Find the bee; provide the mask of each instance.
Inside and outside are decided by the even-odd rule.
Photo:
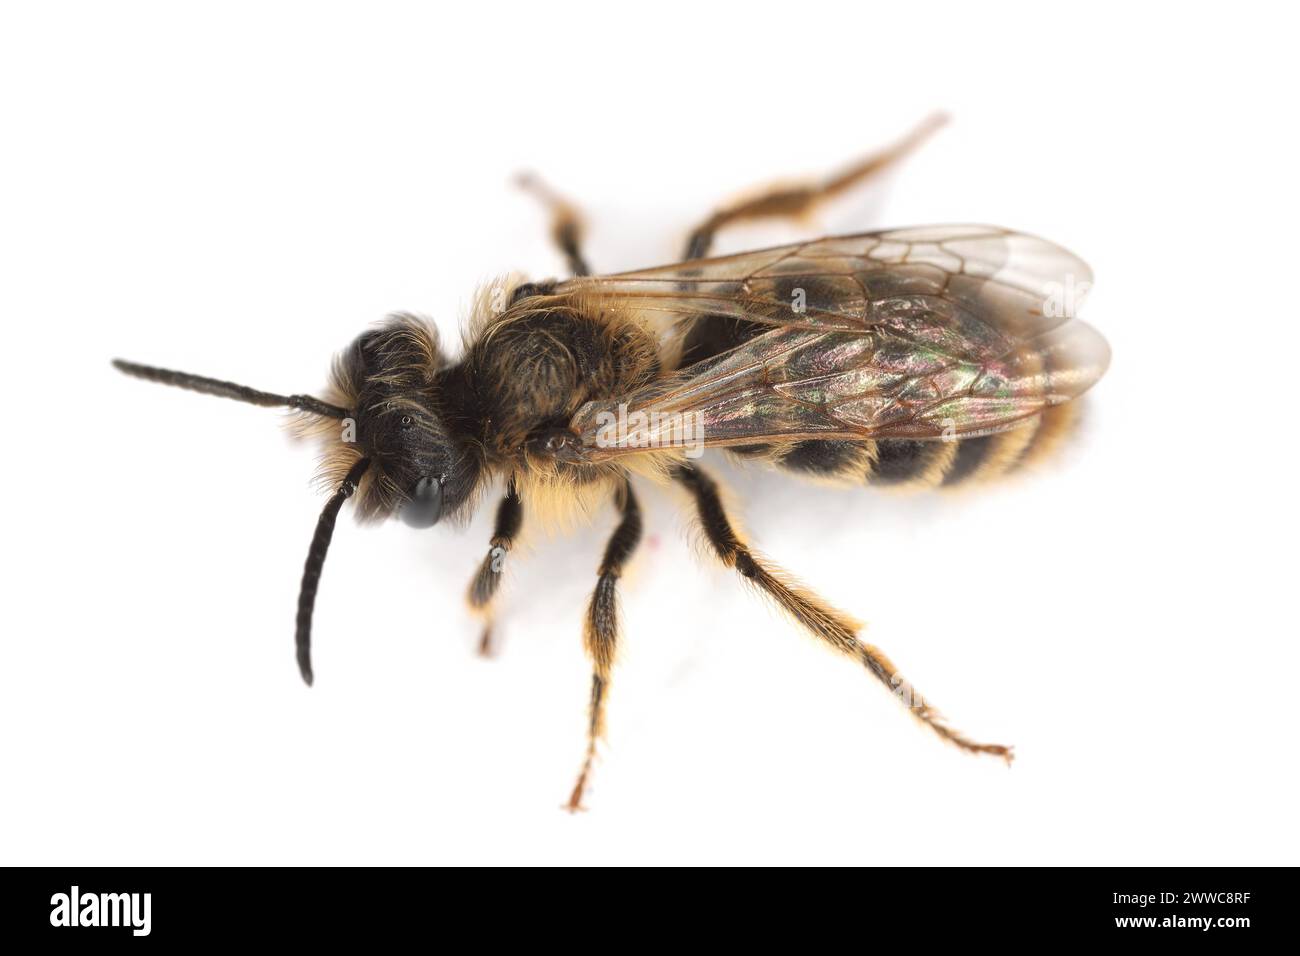
[[[512,278],[478,295],[460,357],[447,355],[430,323],[404,313],[364,332],[337,358],[324,396],[275,394],[211,378],[118,360],[117,369],[139,378],[239,401],[296,410],[295,426],[321,443],[321,475],[331,488],[308,549],[298,598],[295,643],[300,676],[310,686],[313,606],[337,516],[348,499],[362,523],[398,518],[415,529],[468,518],[486,487],[504,484],[487,553],[471,578],[467,600],[489,618],[505,562],[524,524],[582,506],[611,501],[620,516],[599,565],[582,632],[592,674],[585,754],[566,807],[580,810],[601,735],[619,637],[618,582],[643,533],[634,478],[677,484],[686,490],[704,540],[719,560],[823,642],[862,665],[939,737],[964,751],[1012,759],[1011,747],[972,740],[943,719],[881,650],[860,638],[860,624],[758,554],[735,527],[716,481],[697,459],[713,447],[801,478],[851,485],[941,488],[986,481],[1048,454],[1072,427],[1079,397],[1106,371],[1110,352],[1102,336],[1073,313],[1092,276],[1079,257],[1045,240],[1003,228],[963,225],[897,229],[834,237],[723,257],[708,257],[716,233],[735,222],[803,215],[897,162],[938,125],[936,118],[898,143],[821,182],[770,189],[715,211],[690,234],[681,263],[614,275],[592,275],[582,252],[583,219],[574,207],[530,176],[522,182],[550,207],[553,235],[573,275],[535,283]]]

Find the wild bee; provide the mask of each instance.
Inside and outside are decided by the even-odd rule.
[[[349,498],[363,523],[397,517],[416,529],[468,515],[485,487],[505,483],[488,551],[470,582],[471,606],[489,613],[509,553],[525,520],[583,502],[612,500],[621,518],[604,551],[585,619],[584,644],[593,665],[586,752],[567,808],[580,809],[603,723],[618,638],[617,583],[643,532],[633,476],[680,484],[689,492],[704,539],[720,561],[768,596],[812,634],[861,664],[940,737],[963,750],[1011,759],[1011,747],[974,741],[945,723],[881,650],[859,639],[860,625],[752,550],[730,521],[716,482],[697,462],[699,451],[714,447],[803,477],[844,483],[934,488],[983,481],[1013,470],[1049,452],[1070,428],[1078,398],[1105,373],[1110,351],[1100,334],[1074,317],[1073,301],[1092,279],[1083,261],[1048,241],[1001,228],[961,225],[899,229],[830,238],[709,259],[714,234],[735,221],[802,215],[897,161],[938,124],[932,119],[901,142],[820,183],[769,190],[713,213],[691,234],[681,263],[622,274],[592,276],[581,251],[582,219],[573,207],[531,178],[523,182],[550,206],[554,236],[574,275],[566,280],[507,281],[477,298],[462,355],[449,357],[428,322],[403,314],[363,333],[337,358],[325,397],[272,394],[232,383],[118,360],[115,367],[130,375],[221,397],[298,410],[298,425],[322,444],[322,475],[335,490],[321,513],[305,562],[297,608],[296,651],[302,678],[312,684],[311,633],[314,600],[337,515]]]

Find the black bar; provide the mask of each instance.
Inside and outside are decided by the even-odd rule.
[[[1184,945],[1202,940],[1229,947],[1293,935],[1292,869],[1233,868],[969,869],[878,868],[848,874],[775,874],[752,880],[742,875],[722,894],[690,886],[693,877],[630,876],[618,903],[592,916],[617,946],[621,920],[627,940],[643,945],[645,928],[666,940],[784,928],[804,933],[809,943],[859,931],[865,939],[921,952],[940,939],[985,944],[1055,940]],[[12,937],[46,945],[74,938],[96,945],[114,940],[217,943],[276,939],[333,944],[353,936],[371,943],[426,935],[474,937],[480,928],[507,925],[533,927],[535,945],[588,916],[571,909],[586,896],[577,877],[573,893],[556,893],[553,880],[512,891],[494,874],[490,891],[473,878],[419,869],[193,868],[64,868],[7,870],[9,890],[0,895],[0,918]],[[116,913],[119,926],[71,926],[68,917],[74,885],[81,911],[77,922],[107,921]],[[142,919],[148,893],[148,924]]]

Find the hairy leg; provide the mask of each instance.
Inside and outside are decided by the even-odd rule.
[[[642,521],[640,509],[630,483],[625,481],[619,493],[620,521],[608,542],[599,571],[598,581],[589,606],[584,629],[584,646],[593,664],[587,747],[582,767],[567,804],[569,811],[582,809],[581,802],[595,756],[597,742],[604,732],[605,706],[618,637],[617,581],[626,563],[634,552],[642,536]]]
[[[840,652],[858,661],[904,703],[913,714],[943,739],[968,752],[992,754],[1011,761],[1013,751],[1007,746],[975,742],[948,725],[941,716],[901,675],[896,667],[881,650],[860,640],[857,634],[860,624],[826,603],[822,599],[793,580],[778,568],[758,558],[743,541],[731,525],[714,480],[694,465],[684,464],[675,469],[674,476],[693,496],[700,525],[709,544],[724,564],[733,569],[775,601],[801,625]]]
[[[865,157],[841,171],[822,180],[802,185],[774,186],[748,199],[720,208],[691,232],[684,254],[685,259],[707,257],[717,231],[731,223],[764,218],[796,218],[809,214],[819,205],[838,196],[892,166],[916,148],[932,133],[946,122],[946,116],[935,114],[925,120],[899,142],[884,150]]]
[[[517,492],[513,476],[508,483],[506,492],[498,507],[494,531],[488,552],[471,581],[467,597],[472,608],[483,613],[485,619],[478,652],[485,657],[491,654],[492,622],[491,604],[500,584],[505,558],[512,546],[522,524],[522,503]]]
[[[536,197],[548,208],[552,217],[551,232],[552,238],[566,258],[571,272],[576,276],[590,276],[590,269],[581,251],[581,244],[585,228],[583,220],[576,207],[551,189],[531,172],[518,175],[517,182],[519,186]]]

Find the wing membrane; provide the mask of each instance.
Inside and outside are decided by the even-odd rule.
[[[713,259],[694,260],[649,270],[569,280],[558,287],[556,293],[591,294],[610,305],[684,319],[706,315],[722,315],[780,325],[815,328],[862,329],[891,319],[900,304],[913,304],[917,297],[948,300],[982,317],[996,310],[1000,322],[1039,327],[1045,317],[1043,306],[1060,289],[1086,290],[1091,285],[1092,273],[1079,257],[1043,239],[991,226],[961,225],[901,229],[825,239]],[[794,293],[803,289],[802,302]]]
[[[696,444],[725,445],[797,438],[961,438],[1003,431],[1082,393],[1104,373],[1110,353],[1100,334],[1072,316],[1092,280],[1088,267],[1073,254],[1044,240],[991,226],[947,226],[868,233],[612,276],[576,279],[558,286],[556,293],[589,296],[603,307],[627,309],[676,324],[738,318],[772,326],[770,331],[630,395],[582,407],[571,424],[592,461],[631,452]]]

